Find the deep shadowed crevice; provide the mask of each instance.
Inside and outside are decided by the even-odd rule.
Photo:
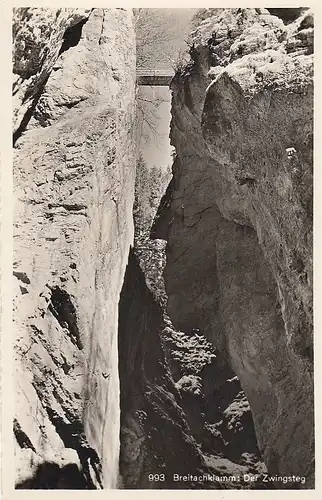
[[[65,31],[61,48],[59,52],[58,57],[64,52],[68,50],[72,47],[77,46],[81,38],[83,26],[84,26],[88,19],[87,17],[75,25],[70,27]]]
[[[299,7],[297,8],[267,8],[267,9],[270,13],[271,14],[283,20],[284,24],[289,24],[297,19],[304,11],[308,9],[308,8],[303,7]]]
[[[71,340],[79,349],[83,348],[78,327],[76,311],[74,306],[68,293],[64,290],[57,286],[56,286],[51,289],[52,293],[51,297],[51,301],[49,305],[49,309],[59,323],[61,327],[67,329],[69,336]]]
[[[119,348],[120,402],[121,413],[120,456],[120,473],[124,489],[143,489],[147,488],[174,489],[191,487],[184,483],[180,485],[172,480],[173,472],[181,474],[188,470],[198,471],[202,465],[202,461],[194,442],[189,436],[189,431],[182,412],[176,402],[174,395],[174,388],[170,380],[160,342],[159,331],[162,326],[162,311],[145,284],[145,280],[134,252],[131,249],[119,304]],[[152,485],[148,478],[148,471],[160,470],[161,464],[165,464],[167,475],[164,482]]]
[[[197,363],[205,364],[205,352],[201,350],[200,336],[195,335],[194,341],[188,345],[188,336],[166,327],[163,311],[148,288],[135,251],[131,250],[119,302],[119,363],[121,420],[120,445],[120,472],[123,489],[141,489],[150,488],[146,471],[161,470],[167,473],[165,481],[154,485],[153,489],[226,489],[221,482],[208,482],[207,473],[215,473],[219,477],[230,473],[209,465],[209,457],[217,463],[222,460],[223,465],[241,464],[251,473],[257,473],[257,467],[245,463],[244,456],[256,465],[261,461],[251,412],[239,381],[223,357],[217,352],[212,361],[192,376],[193,370],[197,370]],[[180,484],[172,480],[174,474],[184,475],[189,470],[197,471],[203,478],[195,483]],[[182,381],[202,380],[203,392],[189,391],[188,383],[186,390]],[[260,479],[256,483],[256,489],[266,489],[266,485]],[[178,373],[174,375],[176,361]]]
[[[236,178],[237,184],[240,185],[255,186],[253,185],[257,183],[256,179],[249,177],[244,177],[242,178]]]
[[[31,283],[29,278],[25,272],[13,271],[13,275],[19,280],[23,282],[25,284],[29,285]]]
[[[84,480],[85,487],[77,487],[84,489],[97,489],[92,479],[89,469],[91,467],[98,483],[103,488],[101,480],[102,472],[101,463],[96,451],[91,447],[88,444],[85,436],[84,427],[81,421],[74,418],[69,413],[68,416],[70,423],[66,423],[51,407],[46,406],[46,410],[51,421],[55,427],[58,434],[67,448],[75,449],[79,457],[81,465],[81,473]]]
[[[36,452],[36,451],[31,441],[27,435],[22,429],[19,423],[16,419],[14,419],[13,426],[14,435],[15,435],[18,445],[22,448],[29,448],[33,451]]]
[[[41,84],[39,84],[39,88],[34,97],[32,101],[30,106],[26,112],[18,128],[13,134],[13,146],[14,148],[17,141],[21,136],[26,129],[30,120],[32,117],[35,109],[42,94],[44,88],[48,80],[49,76],[48,74]],[[25,98],[23,102],[26,101],[30,94],[27,97],[27,92]]]
[[[27,478],[16,485],[16,489],[96,489],[103,488],[102,477],[102,466],[96,450],[89,445],[85,433],[84,426],[80,419],[76,416],[66,407],[62,405],[63,415],[59,413],[48,404],[43,404],[49,419],[67,449],[72,449],[76,451],[80,462],[80,466],[76,463],[70,463],[65,466],[61,467],[56,463],[52,462],[47,462],[41,463],[31,477]],[[45,379],[41,379],[37,382],[35,378],[33,385],[37,393],[38,397],[42,400],[46,389],[46,383]],[[19,436],[21,447],[30,447],[29,443],[24,436]]]
[[[68,464],[62,467],[55,463],[49,462],[45,462],[38,466],[36,471],[32,477],[18,483],[14,488],[19,489],[89,489],[85,479],[76,464]]]

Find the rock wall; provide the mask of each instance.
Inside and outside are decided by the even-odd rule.
[[[250,474],[254,475],[258,474],[260,478],[252,486],[258,488],[265,488],[266,484],[262,480],[262,476],[266,469],[258,449],[252,415],[249,404],[236,375],[231,369],[222,353],[214,348],[198,330],[188,334],[176,331],[168,320],[161,334],[162,344],[169,367],[179,395],[179,405],[183,410],[192,435],[198,444],[207,464],[215,464],[226,476],[240,474],[240,484],[236,485],[246,488],[251,486],[243,481],[244,475]]]
[[[163,312],[148,288],[134,252],[132,251],[129,258],[129,262],[121,295],[119,315],[119,352],[123,353],[120,359],[121,403],[121,440],[120,471],[123,488],[155,489],[192,488],[191,483],[183,485],[173,480],[173,474],[185,474],[189,471],[199,474],[207,473],[206,465],[188,426],[183,412],[176,399],[177,394],[164,358],[160,337],[163,326]],[[201,481],[200,488],[205,485]]]
[[[15,350],[17,371],[15,383],[16,399],[14,431],[16,438],[16,479],[18,488],[88,488],[115,487],[117,483],[119,446],[119,393],[117,336],[118,322],[118,303],[130,245],[133,240],[132,211],[134,196],[135,160],[136,154],[134,136],[135,108],[135,42],[131,12],[123,9],[94,9],[87,11],[76,9],[37,9],[25,8],[14,12],[14,159],[15,212],[14,235],[15,328],[16,332]]]
[[[150,232],[160,201],[169,181],[169,176],[160,170],[149,168],[140,157],[137,163],[134,207],[133,211],[135,231],[134,248],[131,252],[121,295],[119,317],[119,354],[121,405],[121,444],[120,467],[122,488],[185,489],[230,487],[235,488],[266,488],[261,479],[252,484],[244,480],[244,474],[261,474],[266,470],[258,449],[251,411],[238,379],[221,354],[197,331],[189,335],[175,330],[164,310],[167,298],[164,291],[163,271],[165,263],[165,240],[150,239]],[[191,473],[195,477],[181,481],[174,481],[174,475],[186,476]],[[210,481],[207,472],[216,478]],[[201,471],[202,478],[195,479]],[[234,479],[223,482],[230,477]]]
[[[167,260],[165,280],[168,297],[168,313],[176,328],[188,333],[199,328],[226,358],[239,378],[252,410],[259,447],[269,472],[273,474],[306,476],[304,487],[314,487],[313,353],[312,346],[312,148],[313,126],[313,17],[310,11],[296,13],[294,22],[274,16],[264,9],[227,9],[218,13],[212,11],[191,36],[191,62],[178,71],[173,81],[171,140],[178,153],[173,166],[173,178],[160,206],[153,232],[155,237],[167,239]]]
[[[81,26],[87,19],[91,9],[59,9],[13,8],[13,49],[12,53],[13,63],[13,131],[17,131],[25,115],[40,92],[50,73],[64,45],[64,39],[75,25]]]
[[[217,360],[210,369],[208,386],[206,385],[207,368],[201,377],[184,375],[176,384],[169,368],[171,359],[175,362],[175,354],[164,348],[162,338],[171,339],[169,321],[165,321],[163,311],[147,285],[135,251],[131,250],[121,295],[119,310],[119,363],[121,407],[120,489],[252,489],[256,484],[244,481],[244,474],[260,474],[266,469],[260,461],[249,407],[236,376],[227,382],[227,377],[233,374]],[[200,350],[196,345],[194,350],[189,348],[187,354],[194,369],[198,363],[205,368],[206,362],[200,354]],[[207,417],[213,425],[207,432],[205,421]],[[184,357],[184,352],[177,341],[176,348]],[[180,365],[188,367],[187,359],[182,359]],[[256,488],[265,487],[259,479]],[[204,393],[210,397],[203,397],[202,384]],[[230,481],[229,477],[237,478]]]
[[[312,127],[313,18],[310,10],[294,9],[205,9],[191,38],[190,63],[178,70],[173,82],[171,140],[176,149],[173,178],[162,201],[152,234],[167,241],[167,264],[165,274],[170,322],[162,311],[164,292],[156,299],[164,257],[162,242],[149,242],[133,251],[133,212],[136,153],[135,40],[131,13],[123,9],[47,9],[19,8],[13,12],[13,119],[15,210],[14,249],[16,396],[14,427],[16,454],[16,488],[46,489],[149,488],[153,489],[266,488],[260,481],[254,484],[222,478],[264,472],[305,477],[305,482],[278,483],[278,487],[314,487],[313,351],[312,346]],[[174,475],[193,474],[196,479],[176,481]],[[211,349],[202,334],[214,344]]]

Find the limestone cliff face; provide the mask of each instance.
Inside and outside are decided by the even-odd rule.
[[[119,297],[133,233],[132,209],[134,196],[135,159],[134,130],[135,104],[135,44],[131,12],[121,9],[83,11],[76,9],[17,9],[14,18],[15,129],[14,174],[15,198],[14,250],[16,354],[16,414],[15,419],[17,487],[39,488],[87,488],[116,487],[119,447],[119,394],[117,334]],[[28,42],[28,50],[22,46]]]
[[[287,475],[298,474],[306,477],[305,488],[313,485],[314,438],[312,352],[312,204],[313,18],[309,10],[290,22],[274,16],[264,9],[227,9],[204,20],[192,36],[191,62],[177,73],[172,83],[173,92],[171,138],[177,154],[173,167],[173,179],[161,204],[154,232],[155,237],[167,239],[167,261],[165,276],[169,314],[176,327],[186,332],[198,327],[225,356],[240,380],[252,410],[259,447],[269,472]]]

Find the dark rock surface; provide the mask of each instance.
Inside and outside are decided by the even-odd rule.
[[[167,325],[162,332],[161,337],[166,359],[169,365],[175,384],[180,396],[179,403],[185,414],[191,433],[195,438],[208,466],[213,466],[226,475],[239,474],[241,484],[232,483],[231,487],[266,489],[267,485],[263,481],[263,475],[266,471],[257,443],[252,414],[248,402],[237,377],[233,372],[226,360],[218,350],[214,349],[200,332],[195,331],[189,334],[185,334],[174,330],[173,326],[166,321]],[[256,483],[248,484],[242,480],[247,474],[257,478]]]
[[[133,252],[131,252],[121,295],[119,314],[119,339],[120,365],[121,419],[121,443],[120,464],[121,488],[149,488],[154,489],[193,488],[192,483],[173,482],[173,474],[186,475],[189,471],[198,474],[207,473],[206,465],[186,422],[185,416],[176,399],[176,391],[165,362],[160,337],[163,324],[163,312],[146,285],[144,276]],[[151,475],[161,475],[161,480],[149,479]],[[203,487],[202,483],[194,487]]]
[[[161,204],[154,232],[155,237],[167,239],[167,260],[165,280],[168,297],[168,313],[176,328],[188,332],[193,328],[200,329],[227,360],[239,378],[252,410],[259,447],[269,472],[275,474],[306,476],[305,488],[314,485],[314,448],[312,318],[312,190],[313,84],[313,19],[310,10],[288,25],[264,9],[228,9],[206,19],[192,35],[191,62],[174,77],[173,84],[171,139],[177,153],[173,168],[173,179]]]
[[[252,416],[246,397],[242,390],[238,379],[222,355],[198,332],[189,335],[174,330],[170,323],[162,331],[161,338],[164,351],[176,387],[180,396],[180,405],[184,411],[192,434],[198,443],[202,452],[211,455],[216,454],[237,464],[245,465],[244,456],[250,457],[257,466],[247,472],[260,473],[265,469],[258,449]]]
[[[260,474],[267,469],[260,460],[249,406],[238,381],[229,368],[218,360],[210,366],[213,355],[206,341],[202,342],[200,336],[193,349],[183,333],[174,331],[164,319],[164,313],[146,284],[144,276],[135,253],[131,251],[121,296],[119,314],[119,332],[121,415],[120,487],[127,489],[212,489],[251,488],[255,485],[243,482],[244,474]],[[176,475],[187,476],[191,474],[199,479],[175,480]],[[173,364],[177,360],[179,367],[175,383],[172,375],[175,371]],[[225,478],[234,475],[241,480],[225,482]],[[259,480],[257,486],[262,489],[263,485]]]

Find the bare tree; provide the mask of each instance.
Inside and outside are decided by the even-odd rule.
[[[137,68],[138,72],[150,69],[172,68],[173,64],[173,40],[175,37],[175,28],[171,14],[167,9],[141,8],[137,8],[132,10],[134,11],[134,22],[136,34]],[[137,95],[137,116],[138,134],[144,136],[145,141],[152,140],[157,143],[158,141],[158,134],[156,125],[158,118],[158,108],[165,100],[159,96],[151,95],[139,88]]]
[[[143,138],[144,142],[148,143],[151,139],[155,145],[159,144],[160,137],[157,129],[158,117],[158,109],[161,104],[165,102],[165,99],[163,97],[152,95],[151,97],[139,87],[137,93],[137,127],[138,139]]]
[[[171,47],[171,42],[175,35],[174,26],[169,16],[163,14],[163,9],[143,8],[138,8],[134,10],[134,19],[136,35],[137,65],[137,69],[143,69],[153,68],[161,63],[164,65],[171,61],[171,53],[168,52]]]
[[[155,298],[165,307],[166,297],[162,273],[165,263],[165,242],[150,239],[150,230],[162,196],[163,195],[171,177],[171,171],[170,164],[167,168],[159,166],[148,167],[145,162],[142,154],[139,154],[137,162],[135,189],[135,201],[133,209],[135,228],[135,251],[144,274],[147,285],[154,295]]]

